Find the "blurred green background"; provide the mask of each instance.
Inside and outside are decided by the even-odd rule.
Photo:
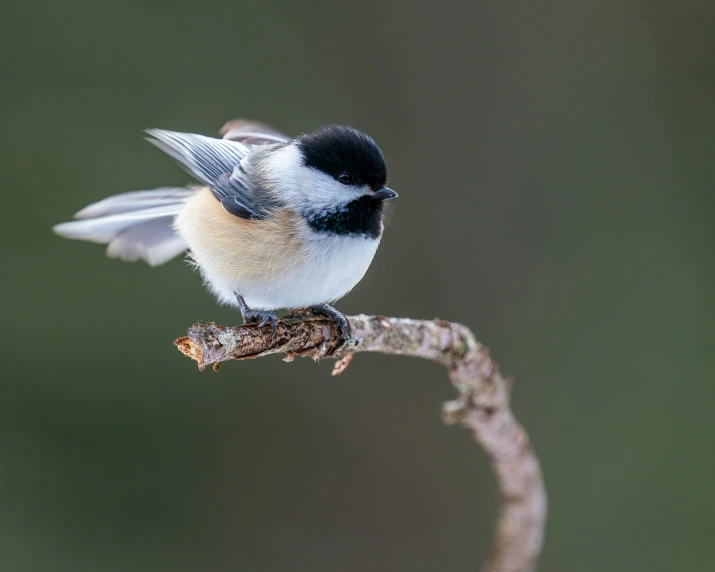
[[[214,134],[228,117],[257,118],[293,134],[331,122],[349,123],[373,135],[389,160],[391,186],[400,192],[381,248],[365,280],[337,306],[344,311],[454,320],[468,324],[516,382],[513,403],[542,460],[550,497],[550,516],[541,571],[713,570],[715,517],[714,328],[715,6],[712,2],[619,1],[547,2],[300,2],[59,0],[2,4],[0,92],[2,288],[0,444],[0,570],[11,572],[98,571],[393,571],[475,570],[488,549],[496,504],[495,484],[487,459],[464,430],[441,425],[440,404],[455,394],[438,366],[396,357],[361,354],[340,378],[330,378],[331,364],[283,363],[277,357],[225,365],[220,374],[199,371],[171,345],[195,320],[239,324],[239,313],[216,304],[180,259],[157,269],[105,259],[101,246],[58,239],[49,229],[86,205],[112,193],[187,183],[186,174],[142,139],[142,128],[153,127]]]

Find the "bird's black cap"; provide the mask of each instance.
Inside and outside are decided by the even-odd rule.
[[[311,133],[300,136],[297,140],[303,156],[305,166],[317,169],[329,175],[337,180],[342,173],[349,173],[352,177],[352,185],[368,185],[372,190],[376,191],[384,186],[387,180],[387,169],[384,157],[380,149],[371,137],[351,127],[338,125],[329,125]]]

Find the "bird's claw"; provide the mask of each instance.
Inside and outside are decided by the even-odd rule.
[[[277,332],[278,320],[277,315],[273,312],[253,310],[248,307],[244,299],[241,295],[237,294],[237,298],[244,322],[244,324],[252,324],[257,323],[257,327],[262,327],[270,323],[273,335]]]
[[[340,332],[342,338],[347,340],[350,336],[350,326],[346,318],[341,314],[335,317],[334,321]]]
[[[249,310],[243,314],[245,324],[252,324],[257,323],[257,327],[262,327],[268,324],[270,324],[273,334],[277,333],[278,319],[275,313],[271,312],[257,311]]]
[[[333,307],[327,304],[323,304],[319,305],[313,306],[310,309],[314,314],[328,318],[335,324],[343,340],[349,341],[351,338],[351,330],[349,322],[343,314]]]

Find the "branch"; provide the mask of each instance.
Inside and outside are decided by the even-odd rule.
[[[291,361],[295,355],[338,359],[333,375],[343,372],[356,352],[376,352],[425,358],[446,366],[459,398],[444,405],[443,418],[447,424],[460,424],[468,428],[490,457],[497,480],[501,501],[492,548],[482,572],[525,572],[534,570],[542,545],[547,506],[546,494],[539,464],[525,431],[515,418],[509,404],[510,382],[501,375],[487,348],[477,342],[469,329],[462,325],[438,320],[426,321],[359,315],[348,318],[355,339],[343,344],[333,324],[326,320],[289,317],[279,322],[275,336],[268,327],[259,328],[253,324],[235,327],[196,324],[189,329],[188,335],[174,341],[180,351],[198,362],[200,370],[211,363],[216,370],[223,361],[255,358],[274,353],[287,353],[286,361]]]

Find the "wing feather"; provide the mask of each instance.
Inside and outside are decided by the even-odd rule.
[[[147,130],[149,141],[175,159],[193,176],[210,187],[215,197],[224,204],[240,205],[240,208],[226,211],[242,218],[257,219],[265,218],[269,214],[270,206],[269,197],[256,191],[250,183],[246,171],[246,161],[251,152],[250,147],[241,142],[227,139],[217,139],[194,134],[183,133],[154,129]]]
[[[257,121],[242,119],[233,119],[224,124],[220,132],[224,139],[240,142],[247,145],[259,145],[281,143],[288,141],[289,137],[265,124]]]

